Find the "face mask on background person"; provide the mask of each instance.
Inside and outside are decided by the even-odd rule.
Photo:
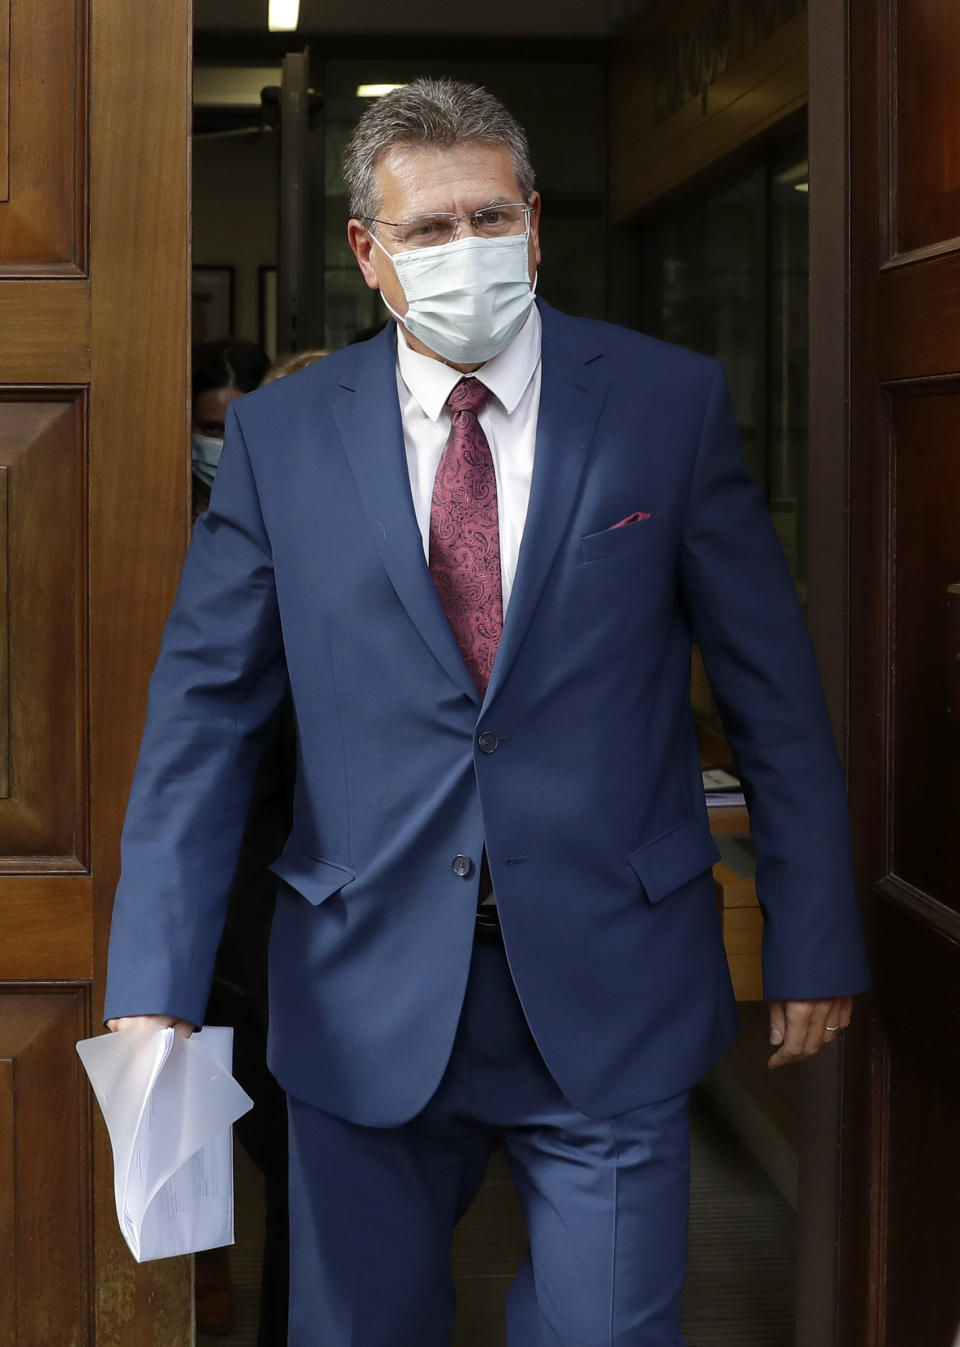
[[[224,442],[222,438],[208,436],[193,432],[192,437],[192,469],[195,476],[208,487],[212,486],[220,460]]]
[[[385,306],[406,329],[442,358],[457,364],[478,364],[489,360],[505,348],[520,329],[533,302],[535,286],[529,279],[528,230],[520,235],[487,239],[474,236],[429,248],[390,254],[371,232],[372,241],[391,259],[409,307],[403,318],[383,299]]]

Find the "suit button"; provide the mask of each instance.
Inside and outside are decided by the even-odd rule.
[[[477,743],[481,752],[485,754],[491,754],[495,752],[500,744],[497,736],[489,731],[485,731],[479,735]]]
[[[461,877],[468,877],[471,873],[473,869],[473,864],[470,858],[465,855],[459,854],[453,859],[452,866],[454,873]]]

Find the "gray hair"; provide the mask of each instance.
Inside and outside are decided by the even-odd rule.
[[[535,177],[524,130],[498,99],[484,88],[449,79],[421,79],[396,89],[372,104],[359,120],[347,144],[343,159],[343,173],[349,189],[351,218],[371,219],[379,213],[381,192],[375,175],[381,157],[395,146],[405,145],[447,148],[464,142],[477,141],[506,147],[511,155],[515,176],[524,201],[528,202],[533,192]]]

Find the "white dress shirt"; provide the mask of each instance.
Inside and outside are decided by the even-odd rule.
[[[503,610],[505,616],[516,572],[518,556],[528,508],[533,468],[541,382],[541,319],[533,305],[524,324],[505,350],[481,366],[475,375],[493,394],[478,416],[490,446],[497,484]],[[415,512],[428,561],[431,507],[434,480],[451,427],[451,414],[445,402],[463,375],[441,361],[412,351],[399,331],[397,338],[397,382],[407,463]]]

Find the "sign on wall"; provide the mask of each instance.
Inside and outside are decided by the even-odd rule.
[[[612,73],[611,178],[614,216],[619,219],[651,203],[753,135],[807,102],[806,0],[689,0],[670,9],[668,19],[655,26],[637,20],[619,46]]]
[[[660,35],[654,47],[653,70],[655,87],[654,120],[658,125],[694,99],[701,99],[703,112],[707,112],[707,90],[728,68],[731,62],[745,57],[806,7],[806,0],[719,0],[700,18],[679,31]]]

